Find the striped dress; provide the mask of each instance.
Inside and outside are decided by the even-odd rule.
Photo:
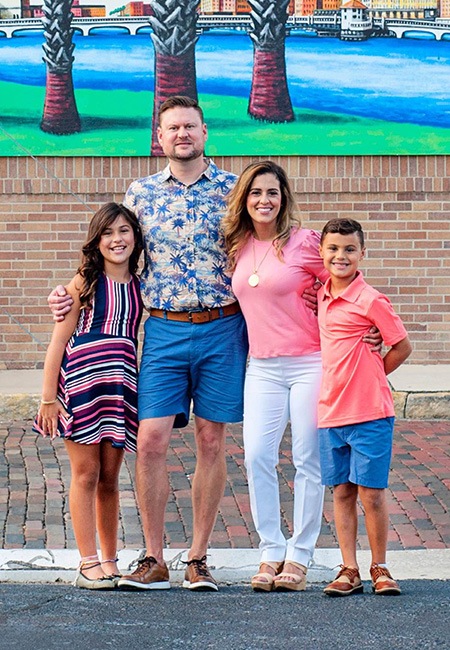
[[[92,308],[82,310],[74,333],[66,347],[59,378],[58,396],[69,414],[69,419],[61,416],[58,425],[60,436],[82,444],[97,444],[104,440],[111,441],[113,447],[124,448],[128,451],[136,451],[136,442],[138,421],[137,414],[137,333],[142,314],[139,279],[134,275],[129,283],[117,283],[103,274],[99,278]]]

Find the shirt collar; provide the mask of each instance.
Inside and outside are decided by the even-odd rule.
[[[353,303],[357,301],[365,285],[365,281],[361,271],[358,270],[355,278],[347,288],[337,297]],[[328,278],[324,285],[324,289],[323,300],[327,299],[332,300],[333,298],[330,291],[331,278]]]
[[[214,162],[208,158],[203,159],[208,165],[206,169],[200,175],[196,182],[204,176],[210,180],[212,180],[217,174],[218,169]],[[171,179],[175,181],[180,182],[172,174],[170,168],[170,162],[161,172],[161,181],[167,181]]]

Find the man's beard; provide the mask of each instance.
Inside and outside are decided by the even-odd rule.
[[[204,149],[199,149],[194,146],[191,151],[184,154],[178,154],[176,146],[174,146],[170,155],[168,155],[168,159],[179,161],[187,161],[196,159],[204,156]]]

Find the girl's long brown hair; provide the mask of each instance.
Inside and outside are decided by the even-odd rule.
[[[143,248],[141,231],[135,214],[121,203],[109,202],[104,205],[95,213],[90,222],[87,237],[82,249],[82,260],[77,272],[83,277],[83,283],[80,293],[80,299],[82,307],[92,307],[92,301],[100,275],[104,272],[104,259],[98,248],[102,234],[119,216],[123,216],[133,230],[135,241],[135,245],[129,260],[129,273],[136,273],[138,266],[139,258]]]
[[[245,244],[248,238],[254,231],[253,223],[248,213],[246,206],[247,198],[252,184],[256,177],[266,174],[273,174],[279,182],[281,193],[281,208],[276,220],[276,228],[277,236],[274,243],[280,258],[282,257],[282,249],[289,239],[293,227],[299,228],[301,224],[299,219],[295,216],[296,204],[287,176],[283,168],[271,161],[255,162],[246,167],[238,179],[235,186],[228,196],[228,202],[227,211],[222,223],[229,263],[230,271],[234,270],[239,252]]]

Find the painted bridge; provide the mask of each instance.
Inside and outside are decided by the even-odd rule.
[[[149,17],[108,16],[97,18],[87,18],[73,17],[72,28],[86,36],[100,29],[119,28],[133,35],[150,28]],[[374,19],[374,26],[390,32],[400,38],[409,33],[419,32],[432,34],[436,40],[442,40],[443,36],[450,36],[450,22],[401,19],[383,19]],[[253,26],[249,16],[217,15],[210,16],[199,16],[197,23],[197,29],[201,32],[213,29],[232,29],[242,31],[248,31]],[[326,16],[291,16],[287,19],[286,26],[287,33],[294,28],[307,29],[317,31],[319,27],[324,27],[326,23],[336,27],[340,20],[340,15],[336,12]],[[25,30],[43,30],[41,18],[30,18],[28,19],[10,19],[0,20],[0,33],[9,38]]]
[[[76,31],[86,36],[99,29],[118,28],[122,29],[130,34],[135,35],[144,29],[148,29],[150,25],[149,17],[145,16],[138,17],[120,16],[96,17],[83,18],[74,16],[71,25]],[[231,29],[243,31],[248,31],[252,24],[249,16],[218,16],[199,16],[197,23],[197,28],[200,32],[215,28],[224,29]],[[42,22],[40,18],[29,18],[27,19],[8,19],[0,20],[0,34],[2,33],[9,38],[13,36],[17,33],[26,30],[43,30]]]
[[[417,32],[433,34],[436,40],[441,40],[445,36],[450,38],[450,22],[440,22],[419,20],[403,19],[381,19],[380,21],[382,29],[385,29],[391,33],[395,34],[396,38],[401,38],[406,34]]]

